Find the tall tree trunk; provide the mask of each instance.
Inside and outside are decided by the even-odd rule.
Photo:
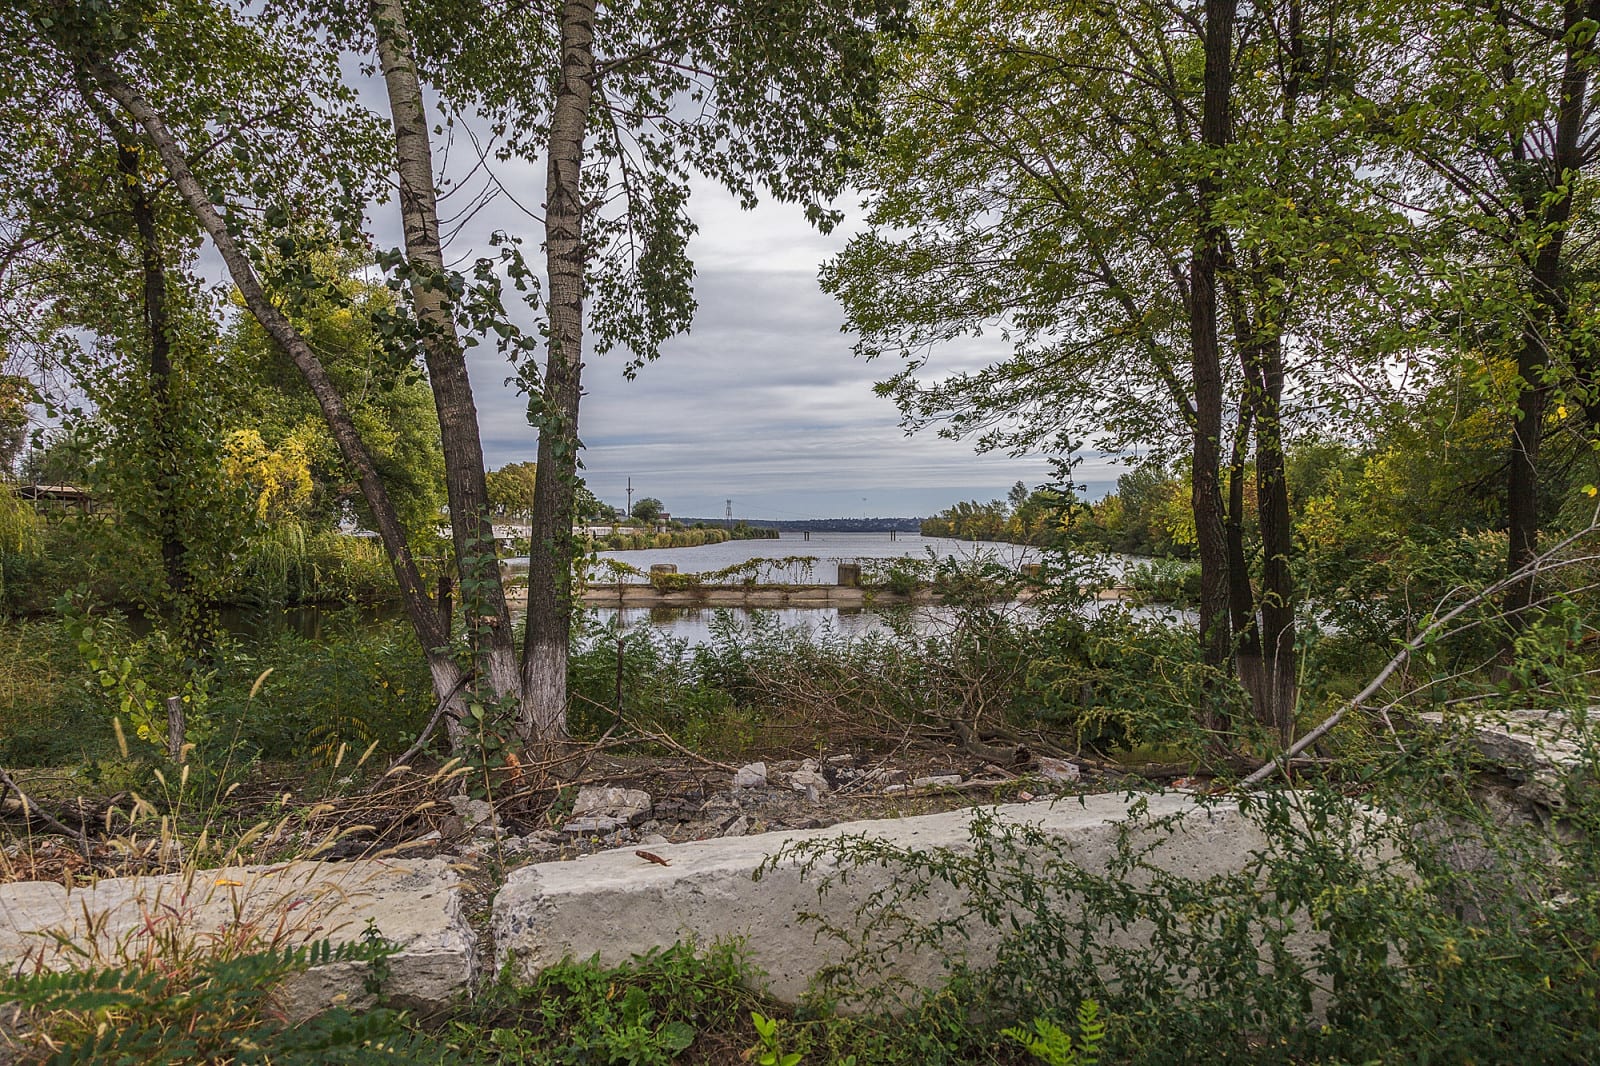
[[[339,393],[310,346],[267,295],[250,262],[229,231],[226,223],[193,174],[184,153],[159,112],[110,67],[93,56],[83,56],[87,73],[100,88],[136,119],[155,149],[187,208],[212,240],[247,308],[302,373],[344,458],[353,469],[391,562],[406,612],[428,661],[437,695],[444,700],[456,690],[463,671],[445,649],[449,639],[448,625],[427,593],[412,556],[408,537],[387,495],[386,489]],[[465,703],[457,693],[447,713],[459,718]]]
[[[1275,729],[1280,744],[1286,749],[1293,740],[1298,675],[1296,657],[1295,598],[1291,565],[1292,529],[1282,437],[1281,404],[1285,373],[1281,338],[1274,334],[1271,339],[1251,347],[1253,371],[1248,387],[1258,395],[1256,447],[1257,505],[1263,556],[1260,604],[1263,683],[1259,694],[1253,693],[1258,720]]]
[[[1201,574],[1199,617],[1203,658],[1208,665],[1219,668],[1229,665],[1232,654],[1227,547],[1220,481],[1223,388],[1217,318],[1217,277],[1225,234],[1213,215],[1216,187],[1209,168],[1198,177],[1195,199],[1197,234],[1191,270],[1189,321],[1196,421],[1192,449],[1192,497]],[[1201,127],[1202,144],[1209,150],[1226,146],[1231,135],[1231,50],[1236,0],[1205,0],[1204,81]],[[1218,695],[1203,711],[1204,722],[1220,743],[1229,726]]]
[[[148,380],[153,447],[155,524],[170,610],[174,617],[179,644],[189,656],[198,658],[204,648],[203,626],[195,614],[199,605],[190,602],[193,585],[173,489],[184,474],[175,436],[171,323],[168,307],[166,267],[154,208],[140,170],[140,149],[131,134],[118,123],[108,123],[118,142],[118,168],[124,179],[130,213],[134,222],[142,276],[142,316],[148,343]]]
[[[409,287],[440,425],[454,548],[466,629],[472,647],[478,676],[496,698],[520,699],[521,687],[509,613],[501,580],[487,492],[479,424],[463,349],[450,305],[441,245],[429,128],[411,40],[400,0],[372,0],[370,14],[393,123],[404,237],[412,275]],[[458,722],[451,739],[461,741]]]
[[[1264,669],[1255,599],[1244,544],[1246,471],[1255,413],[1255,395],[1247,388],[1242,394],[1227,473],[1227,508],[1225,531],[1227,544],[1230,616],[1235,646],[1234,656],[1239,680],[1255,706],[1264,682]]]
[[[551,117],[547,167],[546,239],[550,341],[542,392],[530,410],[539,431],[538,467],[530,525],[529,599],[523,663],[523,685],[532,713],[533,740],[548,744],[561,741],[566,736],[567,660],[570,639],[573,544],[572,522],[579,442],[577,429],[581,384],[585,284],[584,211],[582,176],[586,130],[591,110],[596,72],[593,50],[595,0],[563,0],[560,10],[560,76]]]
[[[1534,185],[1528,176],[1527,137],[1521,138],[1511,148],[1516,167],[1511,180],[1520,186],[1525,224],[1538,225],[1546,232],[1531,265],[1529,285],[1535,311],[1525,323],[1517,362],[1520,391],[1512,434],[1507,476],[1508,574],[1526,566],[1536,556],[1540,519],[1538,460],[1542,444],[1542,425],[1550,390],[1548,375],[1550,339],[1566,332],[1568,311],[1563,258],[1564,241],[1571,216],[1574,186],[1585,160],[1582,136],[1589,108],[1587,85],[1595,51],[1592,35],[1579,33],[1579,22],[1600,18],[1600,2],[1570,0],[1563,6],[1563,32],[1566,50],[1554,145],[1547,166],[1536,168],[1543,180]],[[1520,629],[1537,594],[1535,578],[1531,575],[1509,587],[1504,602],[1513,629]]]

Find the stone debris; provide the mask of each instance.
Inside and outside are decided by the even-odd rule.
[[[654,809],[651,795],[643,790],[619,787],[605,787],[589,786],[580,789],[574,803],[573,813],[575,817],[592,816],[609,817],[633,826],[648,819]]]
[[[950,774],[946,775],[935,775],[916,778],[911,783],[912,787],[921,788],[946,787],[960,785],[964,778],[959,774]]]
[[[766,788],[768,780],[768,772],[765,762],[754,762],[741,767],[734,775],[732,785],[734,789]]]
[[[728,823],[721,833],[722,837],[741,837],[750,832],[751,824],[750,819],[744,815],[740,815]]]
[[[600,837],[615,833],[628,827],[627,821],[606,815],[595,814],[571,819],[562,828],[562,832],[568,836],[585,837]]]
[[[1080,780],[1082,772],[1079,766],[1069,761],[1037,755],[1036,760],[1039,776],[1049,781],[1068,784],[1075,783]]]
[[[793,859],[768,867],[769,858],[788,842],[865,835],[906,849],[969,848],[971,809],[922,816],[846,823],[827,830],[797,831],[656,846],[651,850],[671,865],[642,862],[631,848],[598,853],[567,862],[526,866],[513,871],[495,899],[491,925],[498,966],[509,963],[524,978],[562,959],[598,956],[602,964],[622,963],[635,954],[693,937],[701,944],[742,938],[753,966],[769,975],[767,991],[784,1002],[797,1002],[817,973],[839,961],[844,949],[834,937],[818,937],[816,924],[799,919],[802,912],[820,913],[822,920],[848,930],[861,919],[860,909],[897,877],[896,868],[869,862],[819,898],[815,879],[804,879]],[[1247,869],[1265,840],[1229,803],[1202,804],[1187,796],[1154,793],[1136,798],[1107,793],[1065,803],[993,807],[994,818],[1033,825],[1070,845],[1073,859],[1088,870],[1104,871],[1115,861],[1122,827],[1133,804],[1148,805],[1148,820],[1135,826],[1136,843],[1156,866],[1195,879]],[[947,959],[937,950],[900,951],[886,945],[881,960],[888,978],[933,989],[948,980]],[[946,918],[962,905],[953,888],[938,885],[906,905],[918,919]],[[969,961],[982,965],[994,952],[993,931],[978,926],[964,944]],[[1290,939],[1289,949],[1310,964],[1319,938],[1308,928]],[[1108,934],[1130,943],[1146,933],[1132,929]],[[759,882],[751,876],[766,865]]]
[[[498,828],[498,820],[491,804],[484,800],[465,795],[455,795],[449,797],[447,801],[468,831],[478,831],[480,827],[490,830]]]

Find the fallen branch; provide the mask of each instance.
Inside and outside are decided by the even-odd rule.
[[[1446,627],[1465,612],[1492,599],[1512,586],[1543,572],[1586,561],[1587,557],[1550,562],[1568,547],[1600,529],[1600,507],[1587,527],[1561,541],[1514,572],[1485,588],[1434,620],[1415,635],[1362,690],[1273,760],[1241,780],[1236,788],[1253,787],[1268,779],[1334,728],[1350,710],[1358,710],[1419,650],[1443,632]],[[1391,701],[1379,709],[1384,717],[1397,701]]]
[[[82,831],[71,829],[53,817],[30,798],[4,768],[0,766],[0,782],[14,792],[22,803],[23,811],[25,817],[35,814],[50,827],[59,833],[75,841],[82,856],[86,859],[90,858],[90,847],[87,837]]]
[[[637,741],[645,741],[661,744],[684,756],[709,767],[731,773],[737,773],[738,767],[702,756],[686,748],[664,733],[658,733],[641,729],[633,723],[627,722],[635,735],[629,739]]]
[[[423,748],[437,726],[451,702],[456,696],[472,679],[473,675],[469,673],[462,676],[451,689],[439,702],[429,721],[414,743],[403,753],[391,762],[389,769],[405,764]]]

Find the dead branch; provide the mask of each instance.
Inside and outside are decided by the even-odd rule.
[[[1360,692],[1270,762],[1241,780],[1236,788],[1249,788],[1264,782],[1334,728],[1350,710],[1359,710],[1421,648],[1447,631],[1446,627],[1468,610],[1490,601],[1512,586],[1545,572],[1556,570],[1592,559],[1588,556],[1560,560],[1560,554],[1574,544],[1600,529],[1600,507],[1587,527],[1566,538],[1505,577],[1493,583],[1436,618],[1402,646],[1400,650]],[[1398,701],[1390,701],[1379,709],[1384,715]]]
[[[0,767],[0,782],[16,794],[22,804],[25,816],[35,814],[50,827],[59,833],[76,842],[80,852],[86,860],[90,857],[90,845],[86,836],[82,831],[69,828],[52,816],[31,799],[3,767]]]

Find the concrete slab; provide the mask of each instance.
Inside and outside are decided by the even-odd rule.
[[[189,872],[185,875],[108,879],[67,890],[58,885],[34,882],[0,885],[0,970],[65,969],[148,958],[173,938],[215,946],[300,945],[326,939],[336,944],[359,942],[370,926],[400,949],[389,961],[391,976],[384,991],[402,1002],[438,1006],[475,980],[478,967],[474,936],[467,922],[458,874],[442,859],[421,860],[367,860],[339,863],[303,862]],[[373,998],[363,990],[364,964],[338,963],[296,976],[283,991],[283,1007],[297,1017],[338,1002],[359,1006]]]
[[[802,912],[817,912],[831,923],[850,926],[858,907],[894,875],[883,867],[862,867],[819,900],[814,878],[806,881],[792,862],[752,880],[752,874],[788,842],[864,835],[907,848],[969,849],[970,809],[913,818],[846,823],[828,829],[768,834],[651,847],[651,853],[671,863],[663,867],[627,847],[570,861],[535,864],[514,871],[496,898],[492,922],[498,966],[510,960],[525,975],[568,957],[620,964],[632,954],[691,938],[702,944],[734,938],[745,938],[751,961],[768,974],[768,990],[782,1001],[797,1002],[818,972],[844,958],[844,949],[798,917]],[[1240,869],[1265,840],[1231,805],[1202,805],[1186,794],[1140,796],[1152,817],[1177,816],[1178,828],[1155,842],[1150,861],[1172,872],[1199,878]],[[1131,800],[1118,794],[993,807],[999,819],[1034,825],[1069,844],[1074,860],[1088,870],[1105,871],[1113,859],[1120,826],[1128,820]],[[922,987],[935,987],[945,976],[945,959],[926,953],[886,959],[886,974]],[[937,886],[916,905],[916,918],[927,920],[958,915],[963,902],[946,886]],[[975,929],[966,954],[980,964],[994,947]]]
[[[1468,731],[1474,745],[1485,758],[1518,783],[1514,793],[1524,800],[1555,811],[1565,807],[1565,791],[1569,783],[1584,774],[1593,762],[1597,743],[1596,722],[1600,720],[1600,706],[1578,720],[1565,710],[1550,709],[1501,710],[1471,714],[1421,713],[1418,719],[1437,728],[1460,728]]]

